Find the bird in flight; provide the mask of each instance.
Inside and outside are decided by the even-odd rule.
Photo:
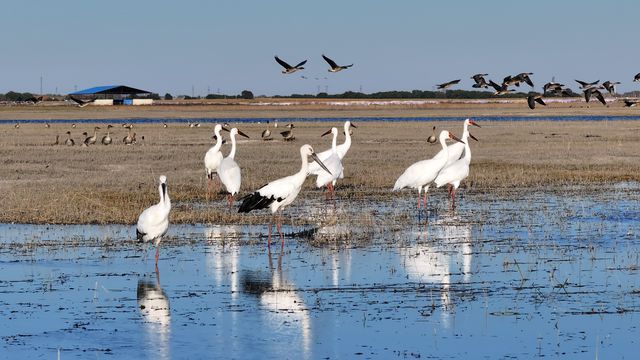
[[[331,68],[327,71],[332,72],[338,72],[342,70],[348,69],[348,68],[353,66],[353,64],[341,66],[336,64],[334,61],[323,54],[322,55],[323,59],[328,63]]]
[[[305,60],[301,62],[295,66],[292,66],[287,63],[279,58],[278,56],[275,56],[275,60],[279,64],[285,68],[282,71],[283,74],[290,74],[295,72],[299,70],[303,70],[304,69],[303,65],[306,64],[307,60]]]

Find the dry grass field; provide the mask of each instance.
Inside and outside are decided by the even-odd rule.
[[[203,156],[212,143],[213,123],[204,123],[198,128],[190,128],[182,122],[170,122],[168,129],[159,124],[135,124],[139,144],[127,146],[120,141],[127,134],[118,119],[79,124],[74,130],[68,123],[52,123],[50,128],[34,123],[22,123],[18,129],[10,122],[0,123],[0,200],[3,204],[0,222],[43,223],[134,223],[141,210],[157,201],[157,177],[162,174],[167,175],[173,206],[171,222],[240,222],[263,221],[263,218],[242,216],[226,209],[224,195],[219,193],[207,199]],[[602,186],[616,182],[640,180],[640,125],[633,121],[594,122],[584,121],[561,122],[557,121],[486,121],[471,132],[481,141],[471,143],[473,156],[470,175],[461,191],[493,191],[498,196],[515,187],[535,188],[582,184]],[[442,122],[383,122],[379,121],[355,122],[352,148],[345,159],[345,178],[336,185],[339,199],[360,198],[371,202],[391,200],[398,197],[415,197],[415,192],[389,193],[396,179],[413,162],[431,157],[440,147],[426,142],[433,125],[461,136],[463,116],[471,115],[473,110],[456,111],[458,117]],[[262,142],[259,135],[267,124],[238,124],[240,129],[252,137],[240,140],[236,157],[243,174],[241,196],[276,178],[298,171],[300,164],[298,148],[308,142],[318,151],[328,149],[331,138],[319,136],[331,126],[341,127],[343,123],[299,122],[295,130],[296,142],[282,142],[277,133],[273,141]],[[94,124],[106,129],[107,122],[113,124],[114,145],[95,145],[90,147],[53,145],[57,134],[63,142],[66,130],[71,130],[77,145],[82,142],[82,131],[92,132]],[[87,114],[76,118],[110,118],[124,107],[104,110],[90,107],[80,109],[66,108],[51,118],[75,118],[64,113],[89,109]],[[36,118],[32,109],[0,109],[0,117],[7,119],[31,118]],[[125,118],[155,116],[155,107],[140,107],[118,117]],[[385,112],[420,113],[412,116],[438,116],[426,111],[385,109],[379,112],[368,110],[367,116],[387,116]],[[301,198],[323,198],[322,190],[316,190],[311,180],[307,180]],[[250,117],[242,110],[236,109],[234,117]],[[209,110],[207,117],[223,117],[219,112]],[[315,112],[303,111],[307,117],[323,116]],[[355,109],[332,116],[350,116]],[[288,117],[289,113],[280,111],[276,117]],[[269,117],[272,110],[267,110],[259,116]],[[231,146],[227,144],[222,148],[225,155]],[[194,115],[189,106],[183,112]],[[165,112],[163,118],[172,118]]]

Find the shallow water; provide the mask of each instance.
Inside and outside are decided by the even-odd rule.
[[[636,358],[639,345],[640,280],[639,185],[621,184],[596,193],[577,187],[562,191],[514,192],[504,196],[488,194],[464,194],[458,209],[451,211],[442,196],[433,195],[430,202],[438,210],[430,212],[428,220],[415,214],[413,197],[404,192],[395,203],[370,205],[338,201],[335,208],[320,201],[305,203],[303,216],[320,219],[318,226],[294,227],[285,225],[286,245],[282,251],[278,240],[267,251],[264,226],[242,226],[174,225],[162,246],[158,273],[154,272],[154,248],[145,248],[129,239],[135,231],[132,226],[62,226],[0,225],[0,320],[0,354],[7,358],[103,358],[110,354],[118,358],[355,358],[519,358],[548,357],[568,359],[601,358]],[[404,217],[412,225],[401,225]]]
[[[313,117],[293,118],[289,117],[249,118],[217,118],[213,117],[181,119],[173,118],[129,118],[107,119],[56,119],[52,120],[44,119],[0,120],[0,124],[13,124],[17,121],[24,124],[29,123],[43,124],[48,123],[130,123],[141,124],[182,123],[186,124],[191,123],[219,123],[223,122],[234,123],[266,123],[277,120],[283,123],[295,121],[296,122],[327,122],[340,123],[348,120],[360,123],[369,121],[400,122],[412,121],[423,122],[451,121],[454,117],[432,117],[361,117],[351,118],[329,117]],[[623,116],[591,115],[544,116],[536,115],[529,116],[487,116],[473,117],[477,122],[490,121],[593,121],[597,122],[612,121],[625,121],[640,120],[640,116],[634,115]]]

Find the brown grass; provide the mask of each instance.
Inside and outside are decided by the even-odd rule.
[[[63,141],[65,132],[71,129],[77,143],[81,142],[80,132],[91,130],[95,124],[83,124],[72,130],[68,124],[53,124],[49,129],[40,124],[23,124],[18,130],[11,124],[0,124],[0,200],[3,204],[0,222],[45,223],[133,223],[142,209],[157,201],[157,176],[167,174],[173,206],[171,222],[210,222],[214,223],[263,222],[268,212],[255,216],[240,215],[226,209],[224,195],[218,194],[208,201],[205,193],[206,180],[202,162],[204,154],[212,144],[211,136],[213,124],[205,124],[199,128],[190,128],[183,124],[173,123],[166,130],[159,124],[135,125],[139,143],[134,146],[121,145],[126,131],[115,121],[112,146],[71,147],[51,145],[58,133]],[[471,174],[465,185],[472,191],[493,191],[515,187],[562,186],[572,184],[605,184],[614,182],[640,180],[640,127],[633,121],[599,122],[521,122],[484,122],[481,129],[471,129],[481,141],[472,143],[473,156]],[[364,199],[372,202],[413,195],[409,191],[398,194],[389,191],[398,176],[413,162],[430,157],[438,151],[439,146],[425,143],[432,125],[461,134],[462,117],[454,121],[427,123],[410,121],[401,123],[361,122],[354,131],[354,145],[344,161],[346,178],[338,184],[338,196],[343,199]],[[236,159],[243,169],[241,196],[276,178],[296,172],[300,167],[298,147],[307,142],[319,151],[329,148],[330,139],[319,137],[329,127],[343,124],[298,122],[296,130],[297,141],[290,143],[280,141],[262,142],[259,138],[265,124],[240,124],[239,128],[251,136],[251,140],[240,140]],[[323,194],[308,180],[300,198],[322,198]],[[229,145],[224,145],[224,153],[228,153]]]

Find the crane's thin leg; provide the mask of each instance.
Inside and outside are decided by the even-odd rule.
[[[230,194],[227,195],[228,204],[228,208],[231,209],[234,202],[234,196]]]
[[[451,196],[452,204],[452,208],[455,209],[455,197],[456,189],[452,187]]]
[[[156,268],[158,263],[159,257],[159,243],[156,248],[157,248],[156,251],[155,262]]]
[[[277,229],[279,233],[281,239],[282,245],[283,248],[284,246],[284,235],[282,231],[282,220],[281,216],[278,216],[277,227]]]
[[[273,216],[272,216],[269,223],[268,230],[268,244],[269,250],[270,252],[270,247],[272,232],[272,225]]]

